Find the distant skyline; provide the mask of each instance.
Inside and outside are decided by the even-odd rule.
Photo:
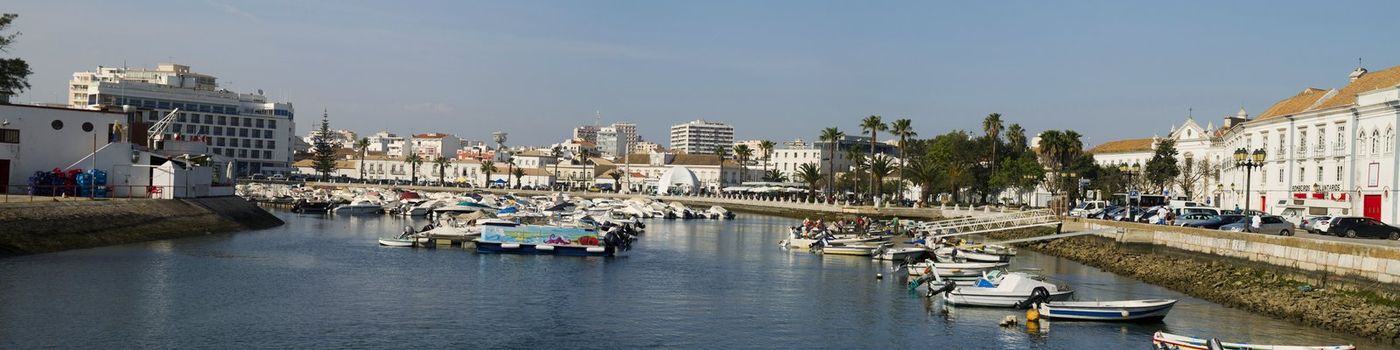
[[[567,138],[573,126],[593,123],[595,110],[602,113],[602,123],[635,122],[643,139],[667,146],[669,126],[698,118],[735,125],[737,139],[812,140],[822,128],[834,126],[859,135],[858,120],[874,113],[887,119],[910,118],[922,138],[961,128],[979,135],[983,116],[1000,112],[1007,125],[1019,123],[1032,133],[1048,129],[1074,129],[1084,134],[1086,147],[1116,139],[1164,135],[1192,110],[1199,124],[1214,123],[1243,107],[1252,115],[1308,87],[1341,88],[1360,57],[1372,72],[1400,64],[1400,47],[1387,44],[1385,33],[1400,2],[1348,2],[1339,4],[1291,1],[1192,2],[949,2],[707,1],[703,2],[627,1],[226,1],[64,1],[16,0],[0,10],[20,14],[12,29],[23,33],[2,57],[20,57],[30,62],[32,89],[14,98],[17,102],[62,103],[71,73],[106,66],[150,67],[171,61],[220,78],[222,87],[241,92],[265,91],[272,99],[295,103],[299,136],[316,125],[323,109],[330,111],[332,127],[368,134],[384,129],[396,133],[447,132],[472,140],[489,140],[491,131],[508,131],[511,145],[547,145]]]

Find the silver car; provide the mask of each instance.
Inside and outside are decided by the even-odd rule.
[[[1299,227],[1300,230],[1304,230],[1310,233],[1317,233],[1326,232],[1330,224],[1331,216],[1323,215],[1319,215],[1315,216],[1307,216],[1303,218]]]
[[[1261,224],[1256,233],[1285,236],[1292,236],[1296,232],[1296,228],[1292,223],[1285,220],[1281,216],[1270,215],[1261,217]],[[1221,226],[1221,230],[1240,232],[1253,232],[1254,230],[1250,229],[1253,221],[1252,217],[1237,223]]]

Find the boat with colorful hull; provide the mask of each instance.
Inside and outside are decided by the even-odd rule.
[[[1159,321],[1165,318],[1177,301],[1172,299],[1150,299],[1146,300],[1098,301],[1053,301],[1040,304],[1038,309],[1040,316],[1053,319],[1088,320],[1093,321]]]
[[[1154,349],[1179,350],[1185,349],[1202,350],[1210,350],[1213,339],[1201,339],[1157,331],[1152,338]],[[1326,346],[1297,346],[1275,345],[1262,345],[1222,342],[1217,341],[1220,349],[1237,350],[1355,350],[1356,346],[1350,345]]]
[[[613,256],[619,252],[618,244],[607,242],[615,239],[600,236],[597,230],[592,228],[518,224],[513,222],[502,220],[484,221],[480,226],[481,237],[473,239],[478,253],[547,254],[577,256]]]

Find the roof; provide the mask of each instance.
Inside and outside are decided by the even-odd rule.
[[[1252,120],[1255,121],[1265,120],[1289,116],[1310,110],[1323,98],[1327,96],[1330,90],[1314,88],[1309,88],[1291,97],[1282,100],[1276,103]]]
[[[335,169],[356,169],[356,161],[342,160],[336,160],[335,163]],[[314,160],[312,159],[305,159],[293,163],[292,167],[307,168],[311,168],[315,167]]]
[[[1123,153],[1145,151],[1152,151],[1153,143],[1153,138],[1139,138],[1137,139],[1132,139],[1118,140],[1106,142],[1088,150],[1088,153],[1098,154],[1113,153]]]
[[[1345,106],[1349,106],[1355,104],[1357,95],[1367,92],[1381,89],[1394,87],[1400,84],[1400,66],[1396,66],[1378,71],[1365,73],[1344,87],[1331,98],[1327,100],[1317,107],[1317,109],[1325,109]]]
[[[441,133],[427,133],[423,134],[417,134],[413,135],[413,138],[443,138],[449,136],[449,135]]]
[[[719,165],[719,158],[717,155],[707,154],[676,154],[669,165],[680,165],[684,166],[689,165],[702,165],[715,166]]]

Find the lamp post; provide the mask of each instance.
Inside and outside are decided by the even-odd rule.
[[[1213,204],[1217,207],[1222,206],[1221,201],[1224,190],[1224,185],[1221,183],[1217,183],[1215,194],[1214,202]]]
[[[1141,165],[1136,162],[1130,166],[1125,162],[1119,164],[1119,171],[1127,178],[1125,186],[1127,192],[1132,193],[1132,178],[1141,172]],[[1127,212],[1123,216],[1131,221],[1132,219],[1132,213],[1131,211],[1134,207],[1134,201],[1129,194],[1125,204],[1128,206]]]
[[[1250,152],[1243,148],[1238,148],[1233,154],[1236,166],[1245,168],[1246,174],[1246,182],[1244,200],[1245,204],[1243,213],[1247,213],[1250,209],[1249,205],[1251,200],[1252,168],[1259,168],[1263,166],[1266,154],[1262,148]]]

